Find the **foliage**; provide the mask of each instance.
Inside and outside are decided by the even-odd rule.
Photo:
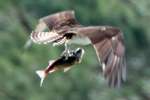
[[[37,1],[29,0],[0,0],[0,55],[0,96],[1,100],[68,100],[125,100],[150,100],[150,69],[149,65],[150,65],[149,59],[150,53],[149,49],[150,41],[150,21],[150,5],[150,1],[148,0],[91,0],[35,0]],[[48,62],[48,60],[56,58],[60,54],[64,47],[54,47],[47,45],[45,46],[33,44],[30,49],[25,49],[24,45],[29,37],[30,33],[37,23],[39,18],[46,15],[60,11],[72,9],[75,10],[77,19],[84,25],[110,25],[120,27],[124,33],[126,48],[128,73],[128,77],[127,82],[123,84],[122,88],[118,89],[112,89],[108,88],[105,81],[100,73],[100,68],[97,59],[96,60],[95,55],[94,49],[90,46],[85,47],[86,51],[83,62],[79,65],[75,65],[69,72],[65,73],[61,71],[52,74],[46,79],[42,88],[40,88],[39,83],[39,78],[35,75],[35,70],[45,68]]]

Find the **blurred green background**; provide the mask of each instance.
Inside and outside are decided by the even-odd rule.
[[[149,60],[150,52],[150,0],[0,0],[0,100],[150,100],[150,58]],[[89,46],[84,47],[86,50],[82,63],[74,66],[71,70],[65,73],[59,71],[48,76],[45,81],[42,88],[39,86],[40,82],[39,77],[35,74],[35,70],[41,69],[46,67],[50,59],[54,59],[59,56],[64,47],[53,47],[50,45],[39,45],[33,44],[29,49],[25,49],[24,46],[26,42],[29,38],[30,33],[35,27],[38,22],[38,18],[54,13],[64,10],[75,10],[76,17],[81,24],[86,25],[108,25],[120,27],[120,28],[124,33],[125,42],[126,46],[126,52],[128,75],[127,82],[122,85],[122,88],[118,89],[110,89],[107,85],[102,76],[98,62],[96,55],[93,48]]]

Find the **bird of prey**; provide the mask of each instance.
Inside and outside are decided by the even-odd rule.
[[[92,44],[95,49],[99,62],[101,63],[103,75],[108,82],[109,86],[114,87],[120,87],[121,83],[126,80],[126,71],[125,52],[125,47],[123,39],[123,35],[120,29],[110,26],[84,26],[80,24],[79,23],[76,19],[75,16],[74,11],[62,11],[42,18],[40,19],[38,24],[34,31],[31,34],[31,39],[34,43],[45,44],[49,43],[53,43],[53,45],[58,45],[65,44],[66,48],[68,44],[72,44],[74,43],[82,45],[85,45]],[[49,28],[49,32],[44,32],[45,28]],[[66,51],[68,50],[67,48]]]

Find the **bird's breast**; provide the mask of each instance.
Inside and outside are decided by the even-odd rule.
[[[67,43],[72,44],[84,45],[88,45],[92,43],[91,42],[89,38],[88,37],[80,36],[75,36],[71,39],[69,39],[71,40]]]

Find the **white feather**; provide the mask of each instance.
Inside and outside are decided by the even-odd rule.
[[[105,71],[106,67],[105,63],[102,63],[102,70]]]
[[[112,38],[113,41],[117,39],[116,38],[114,35]]]
[[[86,45],[91,44],[91,42],[89,38],[88,37],[76,36],[72,38],[70,42],[69,40],[69,44],[73,44],[71,43],[82,45]]]
[[[50,31],[52,32],[32,32],[30,37],[33,42],[36,43],[40,44],[41,43],[45,44],[49,43],[57,38],[53,38],[59,36],[55,31]]]

